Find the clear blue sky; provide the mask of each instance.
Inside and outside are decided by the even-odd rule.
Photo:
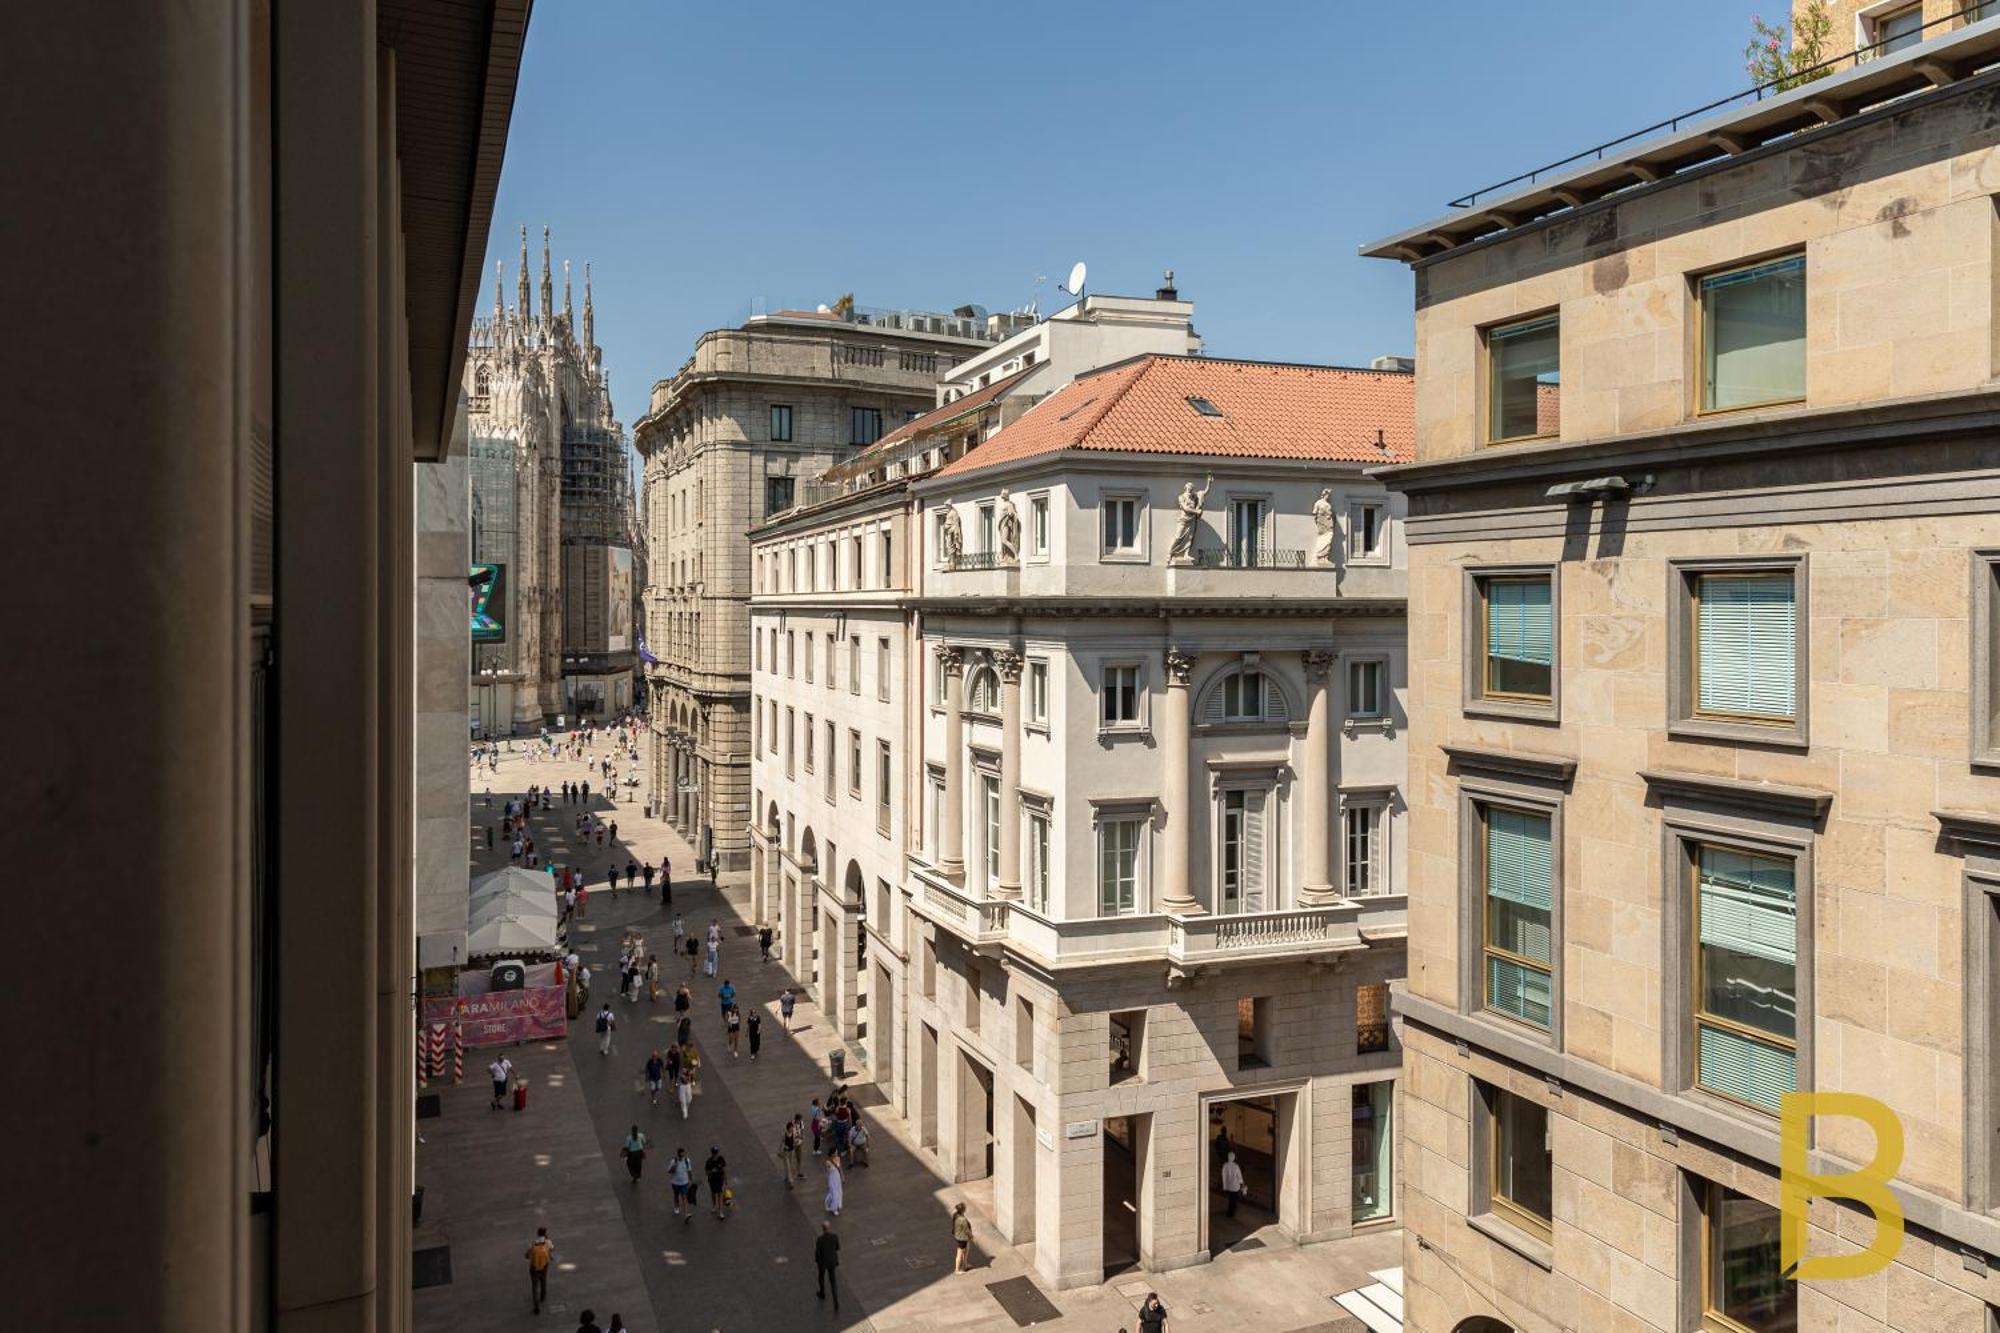
[[[533,15],[478,309],[490,309],[493,259],[506,258],[511,303],[519,225],[531,225],[531,264],[539,266],[540,224],[552,225],[559,302],[561,259],[573,258],[580,310],[583,259],[596,270],[596,330],[612,374],[617,411],[628,427],[644,413],[651,384],[678,368],[703,330],[741,321],[754,301],[807,307],[851,290],[864,306],[1015,308],[1040,292],[1044,313],[1063,303],[1054,286],[1081,257],[1097,291],[1145,295],[1170,266],[1213,355],[1353,364],[1411,347],[1411,278],[1402,265],[1357,258],[1356,245],[1443,212],[1447,199],[1742,88],[1751,12],[1783,13],[1783,0],[1443,0],[1365,5],[1348,0],[964,4],[540,0]]]

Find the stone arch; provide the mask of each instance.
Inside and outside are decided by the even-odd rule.
[[[802,869],[810,873],[816,871],[818,855],[817,841],[809,825],[799,833],[797,858]]]
[[[850,859],[844,875],[844,886],[846,894],[854,901],[865,901],[865,878],[856,860]]]
[[[1511,1326],[1493,1317],[1482,1315],[1475,1315],[1461,1321],[1453,1327],[1452,1333],[1515,1333]]]
[[[775,802],[771,802],[768,808],[766,828],[767,835],[773,839],[782,838],[782,824],[779,809]]]
[[[969,670],[965,686],[964,711],[997,715],[1001,708],[1000,682],[997,672],[990,666],[982,665]]]

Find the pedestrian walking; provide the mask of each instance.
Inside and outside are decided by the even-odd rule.
[[[692,1020],[690,1016],[683,1015],[678,1022],[675,1041],[684,1047],[691,1045]]]
[[[1238,1204],[1245,1188],[1243,1173],[1233,1151],[1228,1154],[1220,1170],[1220,1187],[1226,1199],[1226,1217],[1235,1218]]]
[[[1168,1324],[1168,1312],[1161,1302],[1157,1292],[1149,1292],[1139,1311],[1139,1333],[1169,1333]]]
[[[660,871],[662,884],[663,906],[671,904],[672,900],[672,876],[670,860],[663,855],[661,862]]]
[[[830,1156],[827,1160],[827,1183],[824,1203],[826,1212],[835,1217],[840,1215],[844,1200],[844,1178],[840,1163]]]
[[[588,894],[587,885],[579,879],[575,894],[575,913],[578,918],[584,917],[587,913],[587,898]]]
[[[649,1142],[638,1126],[633,1124],[623,1147],[623,1154],[631,1181],[636,1185],[640,1182],[643,1163]]]
[[[796,1115],[787,1122],[781,1137],[780,1159],[787,1189],[794,1189],[794,1180],[804,1178],[802,1161],[803,1141],[804,1133],[799,1119]]]
[[[700,941],[690,934],[685,941],[685,950],[688,962],[688,974],[690,978],[695,976],[699,967],[700,951]]]
[[[858,1117],[850,1133],[851,1166],[868,1167],[868,1133],[865,1126],[859,1122]]]
[[[598,1013],[595,1024],[599,1039],[600,1055],[607,1056],[612,1053],[612,1037],[617,1022],[608,1002],[606,1002]]]
[[[693,1164],[686,1154],[685,1147],[676,1149],[676,1154],[669,1166],[669,1177],[674,1203],[675,1216],[683,1216],[683,1205],[688,1201],[688,1192],[693,1180]],[[685,1216],[691,1221],[691,1212]]]
[[[610,1322],[605,1328],[603,1333],[629,1333],[620,1315],[614,1311],[610,1318]]]
[[[644,891],[650,896],[656,872],[655,867],[648,861],[641,866],[641,873]]]
[[[837,1312],[839,1303],[836,1275],[840,1245],[839,1238],[828,1221],[822,1221],[821,1231],[815,1242],[814,1259],[818,1281],[818,1298],[824,1300],[831,1292],[833,1307]]]
[[[586,963],[577,973],[578,982],[581,989],[583,1002],[587,1004],[590,997],[592,985],[592,971]]]
[[[495,843],[495,832],[492,825],[487,825],[485,829],[485,841],[487,850],[493,850]]]
[[[852,1123],[852,1113],[843,1099],[834,1109],[830,1119],[831,1123],[832,1152],[846,1165],[851,1166],[851,1158],[849,1154],[850,1135]]]
[[[781,1017],[785,1031],[790,1032],[796,999],[795,993],[789,985],[781,994],[779,999]]]
[[[492,1094],[491,1109],[504,1109],[504,1100],[511,1081],[514,1067],[510,1059],[502,1053],[489,1066],[489,1071],[492,1081]]]
[[[673,952],[677,954],[684,952],[685,939],[686,933],[684,917],[676,914],[673,924]]]
[[[629,858],[625,868],[625,877],[628,890],[633,887],[638,878],[638,864]],[[647,886],[650,887],[650,880]]]
[[[725,1216],[723,1195],[726,1183],[726,1160],[718,1145],[712,1145],[710,1153],[704,1163],[704,1172],[710,1192],[712,1212],[719,1220]]]
[[[812,1139],[812,1154],[816,1157],[821,1155],[822,1140],[826,1124],[824,1112],[820,1102],[815,1098],[811,1104],[808,1122]]]
[[[680,1110],[684,1121],[689,1117],[693,1092],[693,1071],[688,1066],[683,1058],[679,1072],[676,1095]]]
[[[645,976],[649,1002],[657,1002],[660,986],[660,967],[657,955],[648,957]]]
[[[727,1044],[733,1059],[740,1058],[739,1044],[741,1024],[740,1011],[732,1006],[725,1011],[725,1024]]]
[[[718,999],[721,1011],[725,1015],[736,1007],[736,991],[731,981],[726,978],[718,989]]]
[[[750,1056],[753,1062],[757,1059],[761,1044],[761,1015],[753,1010],[748,1017],[748,1041]]]
[[[960,1201],[954,1205],[951,1223],[951,1230],[955,1248],[954,1274],[961,1274],[969,1271],[970,1248],[973,1230],[964,1202]]]
[[[657,1106],[659,1093],[666,1066],[660,1052],[655,1048],[644,1066],[644,1079],[650,1095],[652,1105]]]
[[[548,1274],[553,1262],[554,1249],[545,1227],[538,1227],[534,1239],[525,1253],[531,1282],[532,1313],[539,1314],[541,1306],[548,1298],[547,1290]]]

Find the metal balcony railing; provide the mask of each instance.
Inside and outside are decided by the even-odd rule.
[[[1014,567],[1017,562],[1014,558],[1003,558],[999,552],[989,551],[980,552],[961,552],[949,561],[949,568],[953,571],[991,570]]]
[[[1253,548],[1214,547],[1194,550],[1189,561],[1196,569],[1238,569],[1257,568],[1302,569],[1308,567],[1308,551],[1301,549],[1260,546]]]

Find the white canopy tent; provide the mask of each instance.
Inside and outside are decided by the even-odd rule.
[[[558,948],[557,907],[552,879],[547,873],[509,867],[477,880],[470,890],[467,950],[471,957],[552,952]]]

